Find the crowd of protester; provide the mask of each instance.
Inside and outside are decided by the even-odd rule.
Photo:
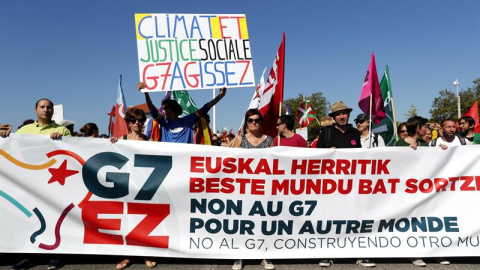
[[[156,141],[182,143],[198,143],[237,148],[265,148],[278,146],[324,148],[366,148],[385,147],[385,140],[380,136],[371,132],[369,116],[365,114],[359,114],[354,120],[355,126],[349,123],[351,109],[342,101],[333,103],[329,116],[321,119],[320,126],[315,131],[318,135],[314,141],[308,143],[304,138],[294,132],[295,118],[290,115],[281,115],[276,122],[278,137],[273,138],[261,132],[263,120],[261,112],[256,109],[250,109],[245,113],[243,129],[236,134],[213,134],[208,126],[209,122],[208,111],[225,96],[227,91],[223,87],[219,95],[195,112],[182,117],[182,107],[174,100],[163,100],[160,112],[153,104],[148,93],[145,93],[146,102],[151,114],[159,128],[157,133],[146,132],[145,123],[147,119],[144,111],[134,107],[127,110],[125,117],[129,132],[120,138],[110,137],[112,143],[122,140]],[[480,134],[473,132],[475,125],[474,119],[467,116],[455,121],[451,119],[445,119],[438,123],[429,123],[427,119],[420,116],[414,116],[397,126],[398,139],[394,146],[410,147],[414,149],[425,146],[440,147],[444,149],[455,146],[474,144],[480,144]],[[24,121],[15,133],[22,134],[32,134],[49,135],[51,139],[59,139],[65,136],[74,136],[94,138],[109,138],[106,134],[99,135],[99,129],[95,123],[87,123],[78,131],[74,131],[74,121],[65,121],[61,125],[52,121],[54,106],[53,102],[46,98],[41,98],[35,105],[36,120],[29,119]],[[32,258],[24,258],[11,268],[16,270],[29,268],[32,262]],[[0,124],[0,136],[4,138],[8,137],[12,131],[12,124]],[[58,258],[52,258],[49,263],[48,270],[60,268],[62,264]],[[131,258],[127,257],[116,265],[116,269],[122,269],[128,267],[131,263]],[[357,259],[357,264],[367,267],[372,267],[376,264],[370,259]],[[242,259],[238,259],[231,268],[235,270],[242,270],[244,263]],[[261,264],[267,269],[275,269],[273,263],[267,259],[263,259]],[[335,262],[331,259],[322,259],[319,266],[326,267],[330,266]],[[151,258],[143,258],[147,267],[156,267],[156,262]],[[413,258],[412,263],[417,266],[426,266],[422,258]],[[207,131],[210,138],[196,139],[199,133],[204,135]],[[449,264],[449,261],[443,258],[435,258],[441,264]],[[139,82],[138,89],[141,90],[146,86]]]

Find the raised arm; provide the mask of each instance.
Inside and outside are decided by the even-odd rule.
[[[149,93],[145,92],[145,98],[147,105],[148,108],[153,119],[155,119],[157,118],[159,113],[157,109],[154,105],[149,95]],[[143,82],[139,82],[138,85],[138,91],[140,91],[145,88],[145,83]]]
[[[228,88],[224,87],[222,88],[221,88],[219,93],[214,99],[207,103],[208,107],[211,108],[217,104],[226,94],[227,89]]]

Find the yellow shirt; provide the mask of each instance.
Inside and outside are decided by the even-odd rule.
[[[59,125],[52,121],[51,123],[45,126],[40,126],[36,120],[35,123],[30,124],[23,127],[16,131],[17,134],[30,134],[45,135],[49,135],[55,132],[59,132],[63,136],[71,136],[71,134],[69,130],[63,126]]]

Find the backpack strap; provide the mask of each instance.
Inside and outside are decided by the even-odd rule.
[[[373,140],[372,147],[378,147],[378,136],[380,135],[373,133],[374,137],[373,135]]]
[[[331,132],[332,126],[328,126],[324,128],[323,132],[325,132],[325,144],[326,148],[330,148]]]
[[[461,143],[461,145],[466,145],[466,143],[465,138],[457,134],[456,136],[457,136]]]

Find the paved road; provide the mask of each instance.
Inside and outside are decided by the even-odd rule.
[[[232,260],[215,260],[209,259],[201,260],[170,258],[159,259],[160,264],[154,269],[161,270],[221,270],[230,270],[231,266]],[[70,270],[78,270],[83,269],[92,270],[99,269],[114,270],[116,264],[121,258],[113,256],[71,255],[65,255],[60,258],[68,264],[61,269]],[[480,269],[480,258],[450,258],[452,264],[447,266],[441,265],[429,260],[425,260],[427,264],[426,268],[452,270],[462,269],[469,270]],[[318,260],[305,260],[272,260],[278,270],[319,270]],[[405,269],[421,270],[404,259],[376,259],[377,266],[373,269],[384,269],[389,270]],[[20,254],[0,254],[0,270],[7,270],[20,258]],[[338,261],[328,270],[359,269],[366,269],[355,264],[355,260],[349,260],[343,259]],[[248,260],[243,270],[263,270],[259,260]],[[134,258],[134,264],[126,269],[129,270],[147,270],[141,258]],[[47,257],[43,256],[38,258],[39,264],[30,269],[47,269]]]

